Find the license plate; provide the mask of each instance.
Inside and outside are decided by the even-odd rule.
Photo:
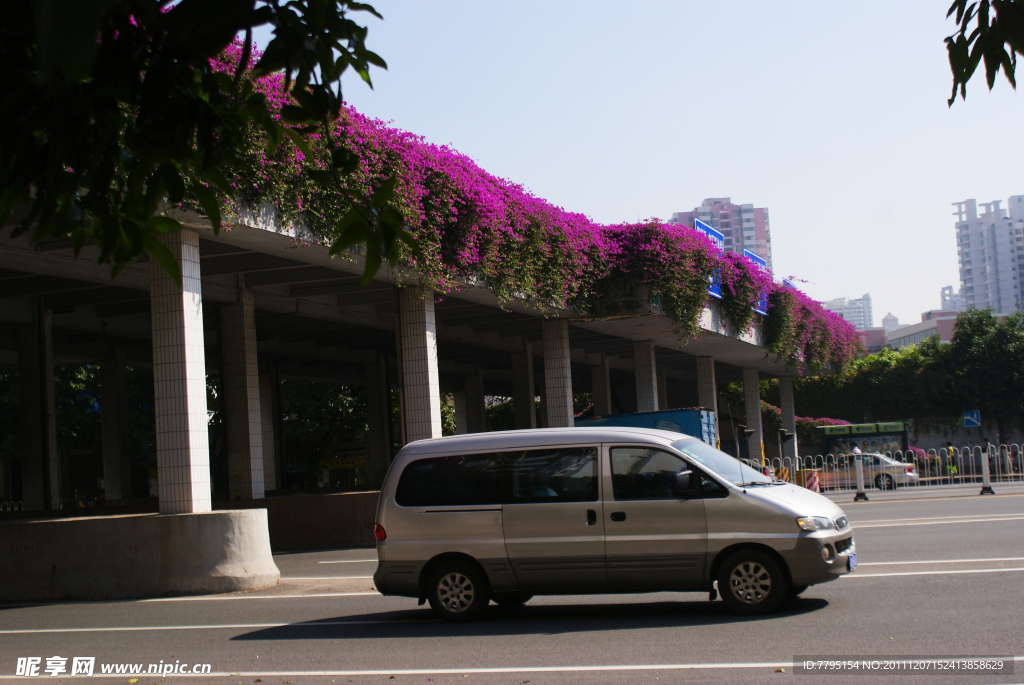
[[[858,563],[857,558],[857,553],[851,553],[848,558],[848,569],[851,571],[856,568]]]

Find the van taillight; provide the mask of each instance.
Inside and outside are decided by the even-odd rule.
[[[378,524],[375,524],[374,529],[374,536],[377,541],[384,541],[386,538],[386,533],[383,527]]]

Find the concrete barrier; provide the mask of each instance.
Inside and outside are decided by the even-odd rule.
[[[272,558],[266,509],[244,509],[195,514],[167,515],[150,514],[0,522],[0,601],[48,599],[86,599],[131,598],[212,593],[260,589],[277,585],[281,576]]]

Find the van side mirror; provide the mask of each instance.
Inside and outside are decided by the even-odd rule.
[[[676,474],[674,482],[674,494],[684,498],[691,498],[697,495],[691,481],[692,471],[688,470]]]

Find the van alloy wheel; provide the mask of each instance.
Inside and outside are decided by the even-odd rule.
[[[489,593],[486,579],[478,568],[472,563],[460,561],[449,561],[438,566],[428,580],[428,600],[434,612],[442,619],[448,621],[468,621],[480,617],[489,601]]]
[[[739,551],[729,556],[721,566],[718,579],[718,588],[723,600],[731,611],[741,614],[754,614],[767,613],[776,610],[785,598],[789,589],[789,584],[785,575],[776,560],[769,554],[760,550],[751,549]]]

